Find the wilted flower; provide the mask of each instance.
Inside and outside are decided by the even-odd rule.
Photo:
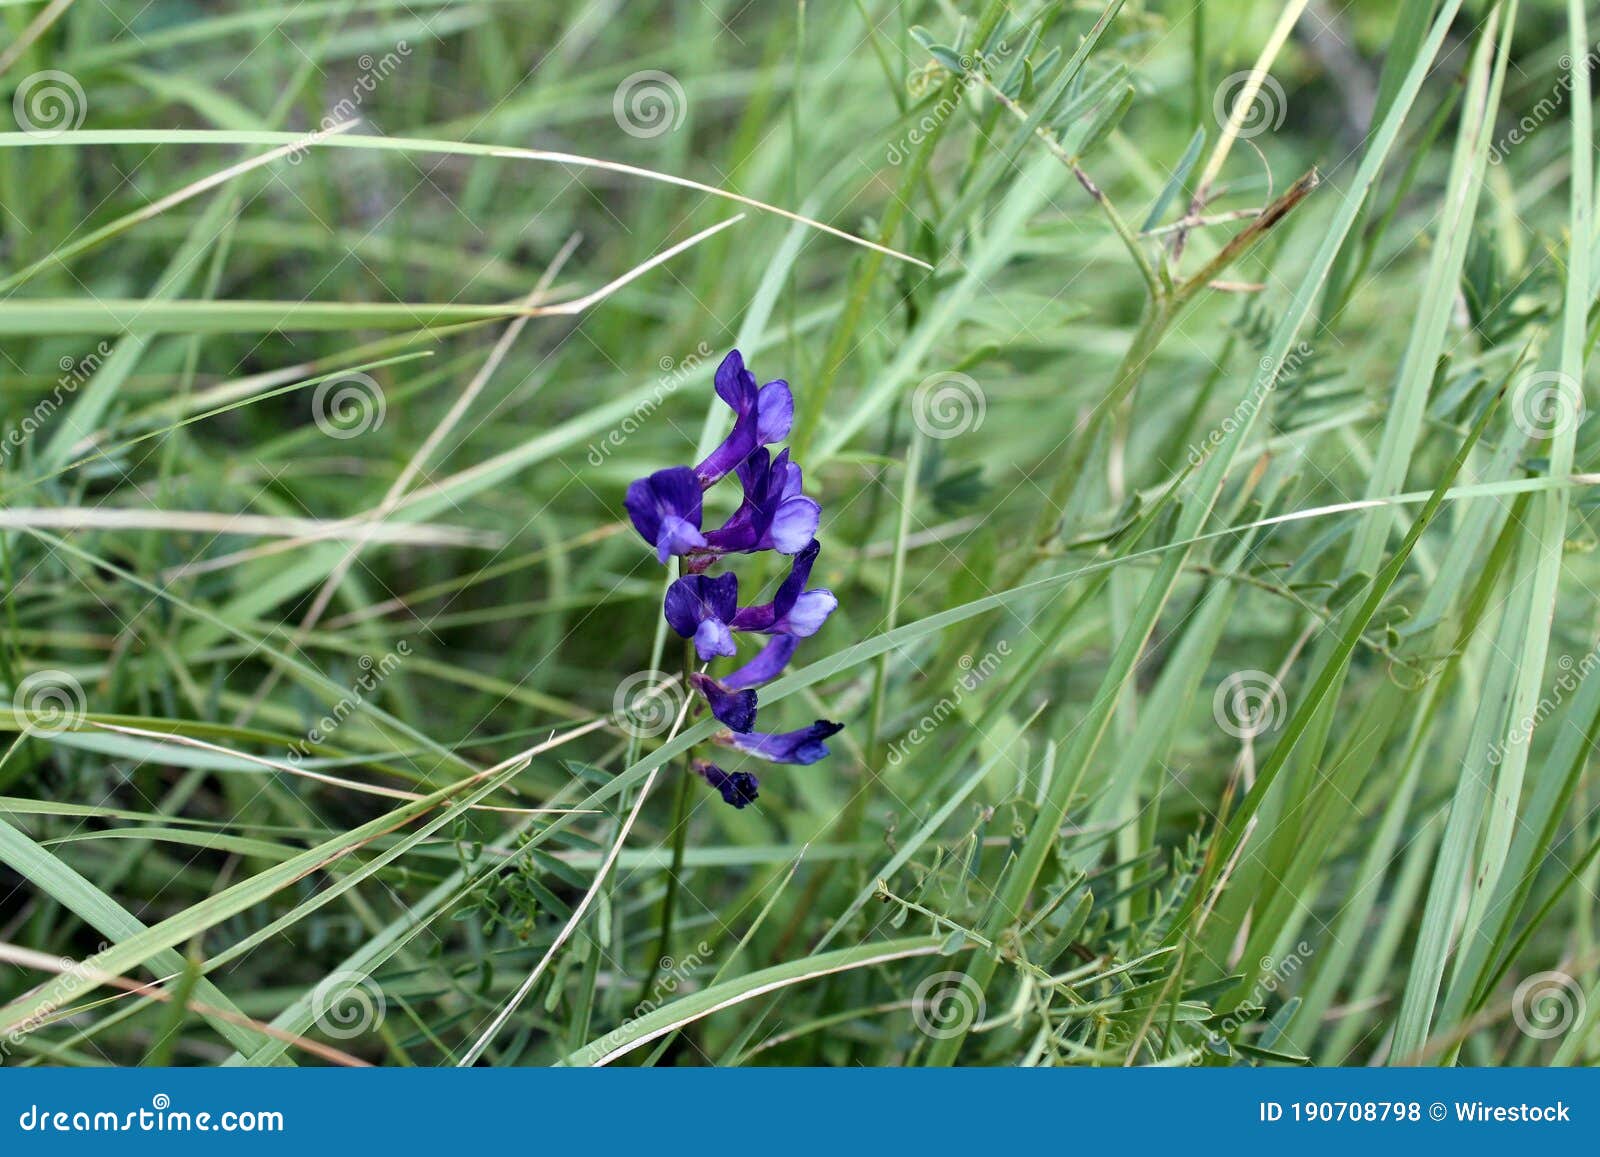
[[[705,778],[708,784],[720,792],[724,801],[736,808],[741,809],[758,798],[759,781],[755,775],[747,772],[728,773],[710,762],[696,760],[693,765],[695,772]]]

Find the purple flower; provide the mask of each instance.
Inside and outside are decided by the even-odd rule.
[[[787,449],[771,460],[765,448],[758,448],[738,466],[737,473],[743,488],[743,501],[724,526],[705,535],[705,551],[709,553],[749,553],[772,549],[787,555],[797,554],[813,541],[820,521],[820,505],[801,493],[802,481],[800,468],[789,462]]]
[[[725,802],[740,810],[757,799],[759,782],[756,776],[747,772],[728,773],[710,762],[696,760],[693,766],[694,771],[705,779],[708,784],[720,792]]]
[[[691,575],[678,579],[668,589],[663,603],[666,621],[681,637],[693,639],[698,656],[706,663],[716,656],[732,656],[738,653],[729,626],[737,611],[738,576],[730,572],[719,576]]]
[[[820,505],[803,493],[803,474],[786,449],[774,454],[766,448],[786,439],[794,420],[794,399],[786,381],[758,385],[737,349],[725,357],[715,373],[715,391],[733,413],[733,429],[700,465],[660,470],[629,485],[625,504],[633,524],[664,565],[672,556],[680,556],[680,577],[669,586],[664,601],[665,620],[678,635],[691,641],[701,662],[737,655],[736,632],[770,636],[757,654],[720,680],[705,671],[690,672],[689,682],[725,728],[713,741],[759,759],[777,763],[813,764],[830,754],[826,741],[844,725],[822,719],[796,731],[774,734],[754,732],[759,702],[755,689],[781,675],[802,639],[816,634],[839,605],[831,590],[806,588],[819,553]],[[706,574],[725,555],[773,551],[792,557],[791,567],[768,602],[739,608],[738,578],[734,573]],[[757,800],[759,781],[751,772],[731,773],[698,759],[690,766],[732,806],[742,808]],[[703,530],[703,491],[733,472],[741,485],[741,501],[727,521],[716,530]]]
[[[716,392],[735,414],[735,425],[729,436],[694,470],[700,485],[707,488],[737,467],[759,447],[779,442],[788,436],[793,420],[793,398],[786,381],[776,380],[758,388],[754,376],[745,367],[741,353],[733,349],[718,367],[714,379]]]
[[[838,605],[838,601],[831,591],[824,589],[806,590],[805,585],[820,550],[820,543],[813,541],[795,556],[790,573],[780,585],[771,603],[755,605],[739,610],[728,624],[737,631],[787,635],[803,638],[815,634]]]
[[[773,734],[755,733],[741,734],[725,733],[715,737],[717,742],[755,757],[775,763],[812,764],[826,757],[830,752],[824,740],[843,729],[844,724],[818,719],[808,727],[784,733]]]
[[[752,688],[768,682],[779,675],[790,660],[800,641],[796,636],[779,634],[774,636],[747,664],[721,680],[722,687],[729,689]]]
[[[711,677],[699,672],[691,672],[690,679],[691,685],[705,697],[715,717],[736,732],[749,732],[754,725],[757,711],[757,697],[755,691],[747,689],[733,689]]]
[[[658,471],[629,485],[625,498],[625,505],[634,526],[641,536],[656,549],[658,560],[664,564],[670,556],[686,554],[707,544],[700,530],[702,515],[702,491],[694,472],[686,467],[674,467]]]

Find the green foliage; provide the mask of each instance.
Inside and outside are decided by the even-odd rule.
[[[1591,1064],[1600,1058],[1600,848],[1592,754],[1600,724],[1591,351],[1600,333],[1586,28],[1579,0],[1365,4],[1314,15],[1301,2],[901,4],[514,5],[495,0],[334,0],[295,7],[157,1],[125,21],[104,5],[1,5],[0,225],[0,1061],[15,1064]],[[847,722],[826,763],[763,769],[758,804],[731,810],[682,766],[713,723],[683,705],[683,661],[658,618],[665,575],[627,526],[620,499],[631,478],[700,456],[724,431],[710,373],[735,344],[760,375],[794,384],[796,455],[825,511],[817,579],[840,597],[836,618],[761,695],[763,723]]]

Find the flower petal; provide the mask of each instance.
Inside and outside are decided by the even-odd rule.
[[[686,519],[673,515],[668,515],[662,518],[656,541],[658,561],[664,566],[672,555],[685,555],[706,545],[706,541],[698,527]]]
[[[809,765],[826,757],[830,752],[824,740],[843,729],[844,724],[818,719],[810,726],[790,732],[773,734],[756,733],[740,734],[725,733],[715,737],[717,742],[770,762]]]
[[[723,687],[736,689],[759,686],[777,677],[788,663],[799,644],[800,639],[791,635],[776,635],[745,665],[721,680]]]
[[[802,593],[781,624],[790,634],[803,638],[816,634],[829,616],[837,608],[838,600],[830,590],[818,589]]]
[[[751,400],[757,395],[754,376],[746,369],[742,354],[738,349],[733,349],[722,360],[714,374],[714,387],[717,394],[738,416],[751,409]]]
[[[718,790],[725,802],[739,810],[758,799],[759,782],[756,776],[747,772],[727,773],[715,765],[704,761],[696,761],[693,768],[709,785]]]
[[[767,535],[774,549],[785,555],[797,554],[814,539],[820,522],[820,505],[812,499],[804,496],[786,499],[777,508]]]
[[[713,658],[719,656],[730,657],[737,654],[737,648],[730,629],[724,622],[714,619],[707,619],[698,626],[693,636],[696,652],[702,662],[708,662]]]
[[[706,698],[713,716],[736,732],[749,732],[753,726],[757,715],[757,696],[753,690],[732,690],[710,677],[696,671],[690,674],[690,683]]]
[[[792,427],[794,415],[793,397],[787,382],[778,379],[761,387],[758,395],[757,410],[758,414],[757,437],[760,445],[770,445],[787,439]]]
[[[624,505],[636,530],[658,553],[663,562],[671,553],[682,553],[705,542],[699,530],[703,514],[700,486],[693,471],[686,467],[674,467],[655,472],[630,484],[624,499]]]

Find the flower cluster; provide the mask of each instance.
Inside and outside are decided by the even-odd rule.
[[[806,728],[780,733],[756,733],[757,688],[780,675],[802,639],[816,634],[838,603],[829,590],[806,588],[820,548],[815,536],[820,516],[820,504],[802,493],[802,472],[783,449],[774,456],[767,448],[787,438],[795,412],[789,384],[780,380],[759,387],[736,349],[725,358],[715,373],[715,391],[734,413],[733,431],[698,466],[665,468],[630,484],[624,502],[633,524],[663,564],[676,555],[683,575],[670,585],[664,601],[665,620],[678,635],[691,640],[701,663],[737,656],[736,634],[768,637],[756,655],[732,672],[716,678],[702,670],[692,673],[689,681],[727,730],[712,737],[715,743],[775,763],[811,764],[829,754],[825,741],[844,725],[820,719]],[[706,573],[726,556],[768,551],[791,557],[790,570],[769,602],[740,606],[737,573]],[[748,772],[728,773],[712,763],[696,759],[692,768],[731,805],[740,809],[757,798],[759,780]],[[722,527],[703,530],[702,494],[732,472],[742,487],[742,502]]]

